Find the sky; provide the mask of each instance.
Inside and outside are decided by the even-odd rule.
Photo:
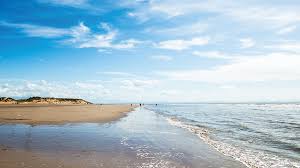
[[[32,96],[82,98],[97,103],[140,102],[270,102],[300,101],[300,52],[300,2],[296,0],[246,0],[242,1],[228,0],[108,0],[0,0],[0,96],[19,98],[24,98]]]

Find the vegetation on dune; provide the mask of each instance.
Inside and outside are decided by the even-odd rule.
[[[0,97],[0,103],[5,104],[27,104],[31,103],[44,104],[93,104],[89,102],[82,99],[68,98],[62,98],[44,97],[32,97],[25,99],[18,99],[18,100],[8,97]]]

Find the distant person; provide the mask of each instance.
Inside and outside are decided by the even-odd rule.
[[[99,104],[100,112],[102,109],[102,107],[101,109],[102,105],[103,104]]]

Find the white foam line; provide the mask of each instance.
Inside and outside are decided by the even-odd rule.
[[[207,129],[201,128],[194,126],[185,124],[180,121],[173,118],[167,118],[167,121],[172,125],[189,130],[190,132],[195,133],[198,137],[211,146],[219,152],[227,156],[231,157],[247,166],[247,167],[252,168],[300,168],[300,163],[295,162],[287,159],[281,158],[280,157],[264,153],[264,152],[253,151],[248,149],[241,149],[225,143],[213,140],[209,137],[209,132]]]

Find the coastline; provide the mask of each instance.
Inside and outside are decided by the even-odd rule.
[[[87,123],[60,125],[41,125],[33,126],[21,124],[5,124],[0,126],[0,167],[8,167],[12,168],[23,167],[70,167],[74,168],[85,167],[89,168],[100,167],[110,167],[114,168],[133,167],[177,167],[204,168],[208,167],[215,168],[246,168],[243,164],[218,152],[205,143],[199,140],[199,138],[188,131],[171,125],[166,120],[166,118],[144,108],[135,108],[135,112],[129,114],[116,122],[110,123]]]
[[[0,104],[0,123],[7,124],[28,124],[35,125],[46,124],[50,125],[55,124],[78,123],[82,123],[86,122],[90,123],[107,122],[117,120],[123,117],[129,112],[133,110],[137,106],[125,105],[64,105],[42,104],[14,104],[6,105]]]

